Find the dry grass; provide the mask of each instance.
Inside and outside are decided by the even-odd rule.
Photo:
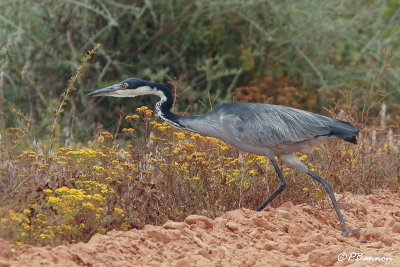
[[[254,208],[264,200],[279,184],[275,172],[265,157],[239,153],[218,139],[180,132],[163,123],[158,122],[149,108],[141,107],[135,114],[126,116],[132,127],[122,129],[123,134],[132,137],[132,142],[126,146],[118,143],[110,133],[102,131],[87,147],[76,149],[62,147],[53,155],[43,155],[40,147],[22,153],[3,163],[1,185],[4,189],[1,202],[0,236],[18,245],[25,243],[40,245],[87,241],[94,233],[117,229],[127,230],[132,227],[142,227],[145,223],[160,224],[168,219],[181,220],[189,214],[196,213],[214,217],[225,211],[241,207]],[[385,188],[398,191],[400,169],[399,158],[400,138],[389,128],[372,131],[364,126],[357,146],[340,141],[335,141],[315,152],[310,158],[305,155],[299,155],[302,161],[315,171],[332,182],[336,192],[347,191],[365,194],[376,188]],[[322,203],[324,198],[322,188],[306,175],[282,166],[288,181],[288,187],[272,204],[277,205],[284,201]]]
[[[103,233],[112,229],[128,230],[133,227],[141,227],[148,223],[161,224],[168,219],[181,220],[189,214],[195,213],[215,217],[225,211],[242,207],[254,209],[278,187],[278,181],[275,171],[265,157],[239,152],[218,139],[177,131],[164,123],[160,123],[151,110],[144,106],[124,118],[131,127],[122,129],[122,138],[105,131],[99,131],[93,140],[84,146],[77,144],[73,147],[61,147],[53,151],[56,121],[51,132],[51,143],[30,142],[29,118],[16,109],[15,113],[25,122],[25,128],[4,128],[0,144],[0,237],[9,240],[17,247],[23,244],[50,245],[87,241],[96,232]],[[366,100],[362,114],[358,114],[351,94],[346,96],[329,110],[331,115],[353,122],[362,118],[361,123],[357,125],[361,132],[358,146],[337,140],[319,149],[311,156],[297,155],[311,169],[332,182],[335,192],[349,191],[360,194],[367,194],[374,189],[383,188],[395,191],[399,189],[400,165],[399,161],[400,139],[397,126],[388,119],[383,103],[383,75],[387,67],[387,57],[377,83],[373,82],[370,90],[366,92]],[[306,202],[320,205],[325,203],[324,190],[305,174],[282,166],[289,185],[271,205],[278,205],[284,201],[299,203]],[[374,121],[369,112],[379,104],[382,108],[381,116]],[[65,94],[55,118],[60,116],[68,95]],[[83,68],[79,68],[78,74],[74,77],[79,77]]]

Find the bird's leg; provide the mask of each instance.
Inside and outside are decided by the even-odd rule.
[[[265,208],[266,205],[270,202],[284,189],[286,185],[286,181],[275,159],[271,158],[270,159],[270,160],[274,167],[277,173],[280,180],[280,184],[278,188],[271,194],[271,196],[266,199],[256,210],[256,211],[260,211]]]
[[[328,193],[331,200],[335,209],[341,225],[343,231],[342,232],[342,236],[346,236],[348,233],[358,231],[362,228],[360,227],[349,230],[346,225],[338,205],[336,200],[334,194],[331,184],[327,181],[317,175],[309,170],[306,173],[316,180],[322,184],[325,189]]]

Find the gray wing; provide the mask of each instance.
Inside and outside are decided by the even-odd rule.
[[[231,105],[222,105],[219,111],[221,124],[224,131],[224,136],[227,137],[226,141],[235,142],[242,142],[253,146],[270,147],[284,143],[294,143],[304,141],[319,136],[330,135],[331,129],[329,126],[330,120],[335,120],[324,116],[288,107],[263,104],[235,103],[231,103]]]

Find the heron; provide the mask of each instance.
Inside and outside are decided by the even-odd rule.
[[[223,103],[207,113],[201,115],[183,116],[175,114],[170,111],[173,103],[173,97],[169,85],[162,83],[157,83],[135,78],[129,78],[111,86],[96,90],[86,95],[88,96],[136,97],[142,95],[155,95],[161,99],[155,104],[158,117],[177,129],[209,136],[220,139],[242,151],[260,155],[266,156],[272,164],[278,176],[280,183],[278,188],[255,210],[261,211],[279,194],[283,191],[287,183],[285,178],[275,159],[277,157],[288,166],[294,168],[307,174],[320,183],[328,193],[337,215],[342,229],[342,235],[346,236],[350,232],[358,231],[361,227],[349,229],[346,224],[335,197],[333,189],[330,183],[307,168],[294,153],[296,152],[307,153],[313,152],[315,148],[325,143],[332,138],[342,139],[356,145],[359,130],[349,122],[289,107],[269,104],[236,102]]]

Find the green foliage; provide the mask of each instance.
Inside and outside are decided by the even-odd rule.
[[[268,76],[274,79],[283,76],[295,81],[304,95],[316,94],[317,90],[351,88],[355,91],[362,91],[367,88],[381,63],[380,51],[386,48],[393,51],[392,62],[400,61],[397,49],[400,44],[398,28],[400,14],[398,1],[363,1],[362,6],[356,1],[274,1],[258,0],[242,1],[220,0],[193,1],[189,0],[112,1],[36,0],[27,1],[2,0],[0,4],[0,47],[4,48],[1,57],[1,70],[3,81],[0,86],[1,108],[4,112],[4,127],[20,127],[17,116],[9,110],[14,105],[29,117],[34,136],[43,135],[61,101],[60,96],[69,80],[80,64],[80,55],[100,42],[104,45],[94,57],[85,75],[78,80],[78,89],[68,100],[73,108],[65,111],[60,119],[60,140],[69,142],[86,140],[95,126],[95,121],[102,121],[108,129],[115,126],[121,104],[128,105],[128,109],[134,109],[137,105],[116,100],[95,100],[102,105],[95,106],[83,95],[88,91],[133,76],[164,82],[166,75],[173,77],[184,75],[182,87],[192,89],[181,96],[177,110],[185,110],[189,104],[191,112],[205,111],[196,99],[208,104],[206,92],[210,91],[212,100],[218,102],[229,100],[234,87],[247,85],[250,81]],[[395,68],[387,73],[387,103],[398,103],[399,93],[396,88],[400,81]],[[300,103],[304,107],[311,108],[305,103]]]

